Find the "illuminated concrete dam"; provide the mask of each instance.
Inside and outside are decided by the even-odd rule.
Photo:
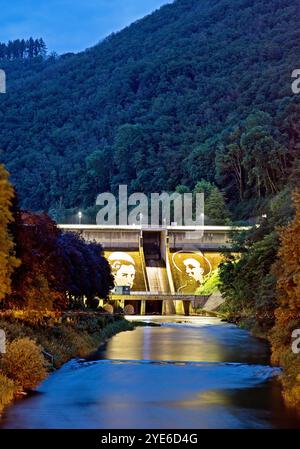
[[[230,248],[229,237],[233,232],[239,232],[245,228],[236,228],[224,226],[210,226],[198,227],[176,226],[159,227],[141,226],[59,225],[64,232],[75,232],[87,241],[95,241],[102,244],[105,256],[108,260],[111,266],[116,288],[109,299],[124,308],[130,313],[141,314],[163,314],[170,315],[174,314],[187,315],[191,313],[196,313],[198,309],[215,310],[222,302],[222,297],[218,291],[209,296],[202,295],[201,291],[207,282],[214,276],[222,259],[221,248],[226,247]]]

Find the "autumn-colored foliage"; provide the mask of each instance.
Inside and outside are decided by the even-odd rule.
[[[279,232],[280,238],[280,245],[278,253],[278,260],[273,267],[273,271],[277,279],[277,295],[278,307],[275,312],[276,322],[271,337],[273,362],[282,365],[285,369],[285,374],[283,378],[286,399],[290,403],[300,405],[300,365],[299,354],[294,354],[292,350],[292,333],[294,329],[300,329],[300,191],[299,189],[294,192],[293,197],[295,208],[295,215],[293,220],[285,227],[280,228]]]
[[[0,371],[0,412],[1,414],[3,408],[11,402],[14,397],[15,390],[15,386],[14,382],[2,373]]]
[[[11,292],[11,277],[13,270],[17,267],[19,263],[15,256],[14,249],[14,244],[12,236],[9,230],[9,226],[13,220],[13,216],[11,208],[14,195],[14,190],[8,179],[8,174],[3,165],[0,165],[0,301],[2,301],[6,295]]]
[[[0,363],[1,370],[8,378],[12,379],[18,387],[27,390],[35,388],[47,375],[45,360],[41,348],[32,340],[28,338],[20,338],[22,339],[17,339],[8,345],[6,354],[2,356]]]
[[[277,286],[279,302],[280,307],[288,308],[298,314],[300,311],[300,190],[298,190],[293,194],[293,198],[296,212],[293,221],[287,226],[280,230],[280,247],[278,253],[279,260],[275,267],[275,271],[277,279]]]

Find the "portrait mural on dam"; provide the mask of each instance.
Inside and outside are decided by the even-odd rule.
[[[143,276],[142,267],[140,256],[138,251],[130,251],[126,252],[120,251],[116,251],[114,252],[105,252],[105,255],[111,267],[115,286],[125,287],[124,286],[130,287],[131,290],[136,291],[145,291],[145,284]]]
[[[209,253],[205,254],[200,251],[178,251],[171,254],[171,266],[175,288],[177,293],[190,294],[196,293],[199,288],[204,285],[217,269],[221,261],[221,255],[218,253]]]

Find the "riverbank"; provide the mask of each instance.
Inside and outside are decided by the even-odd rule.
[[[57,370],[39,386],[38,393],[30,396],[24,401],[20,401],[6,410],[0,428],[5,429],[119,429],[138,429],[142,428],[164,429],[168,428],[185,429],[202,429],[296,428],[300,428],[300,422],[284,406],[276,376],[280,370],[270,367],[268,345],[263,341],[252,336],[249,332],[224,322],[217,318],[205,317],[154,316],[137,317],[132,316],[130,320],[152,321],[162,326],[139,326],[132,332],[120,333],[109,340],[101,352],[101,356],[90,359],[73,360]]]
[[[266,340],[270,344],[271,362],[274,365],[279,366],[284,370],[279,378],[282,388],[282,395],[287,406],[296,410],[300,416],[300,354],[293,353],[291,336],[293,330],[299,328],[299,321],[294,317],[288,320],[284,329],[284,334],[279,334],[277,327],[263,327],[258,325],[257,322],[263,322],[263,320],[249,315],[245,316],[225,313],[225,320],[242,328],[250,331],[256,337]]]
[[[36,344],[35,358],[32,363],[38,365],[42,356],[43,366],[39,367],[40,380],[44,379],[50,371],[60,367],[71,359],[78,357],[86,357],[112,336],[120,332],[134,329],[135,325],[120,316],[105,315],[94,312],[75,312],[62,314],[53,312],[42,313],[33,311],[7,311],[0,314],[0,328],[5,332],[7,348],[11,348],[10,344],[21,342],[25,347],[31,344]],[[11,362],[15,365],[10,371],[10,376],[0,368],[0,412],[17,397],[24,392],[24,386],[20,384],[17,373],[23,367],[19,366],[20,356]]]

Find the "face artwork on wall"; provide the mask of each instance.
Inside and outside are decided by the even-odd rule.
[[[175,283],[175,287],[178,293],[188,294],[192,294],[203,284],[205,279],[210,275],[213,269],[211,262],[201,251],[193,251],[189,252],[185,251],[179,251],[172,254],[172,269]]]
[[[114,279],[115,286],[127,286],[133,288],[136,275],[136,269],[135,262],[133,258],[130,254],[123,252],[114,252],[109,255],[108,260],[111,266]]]

